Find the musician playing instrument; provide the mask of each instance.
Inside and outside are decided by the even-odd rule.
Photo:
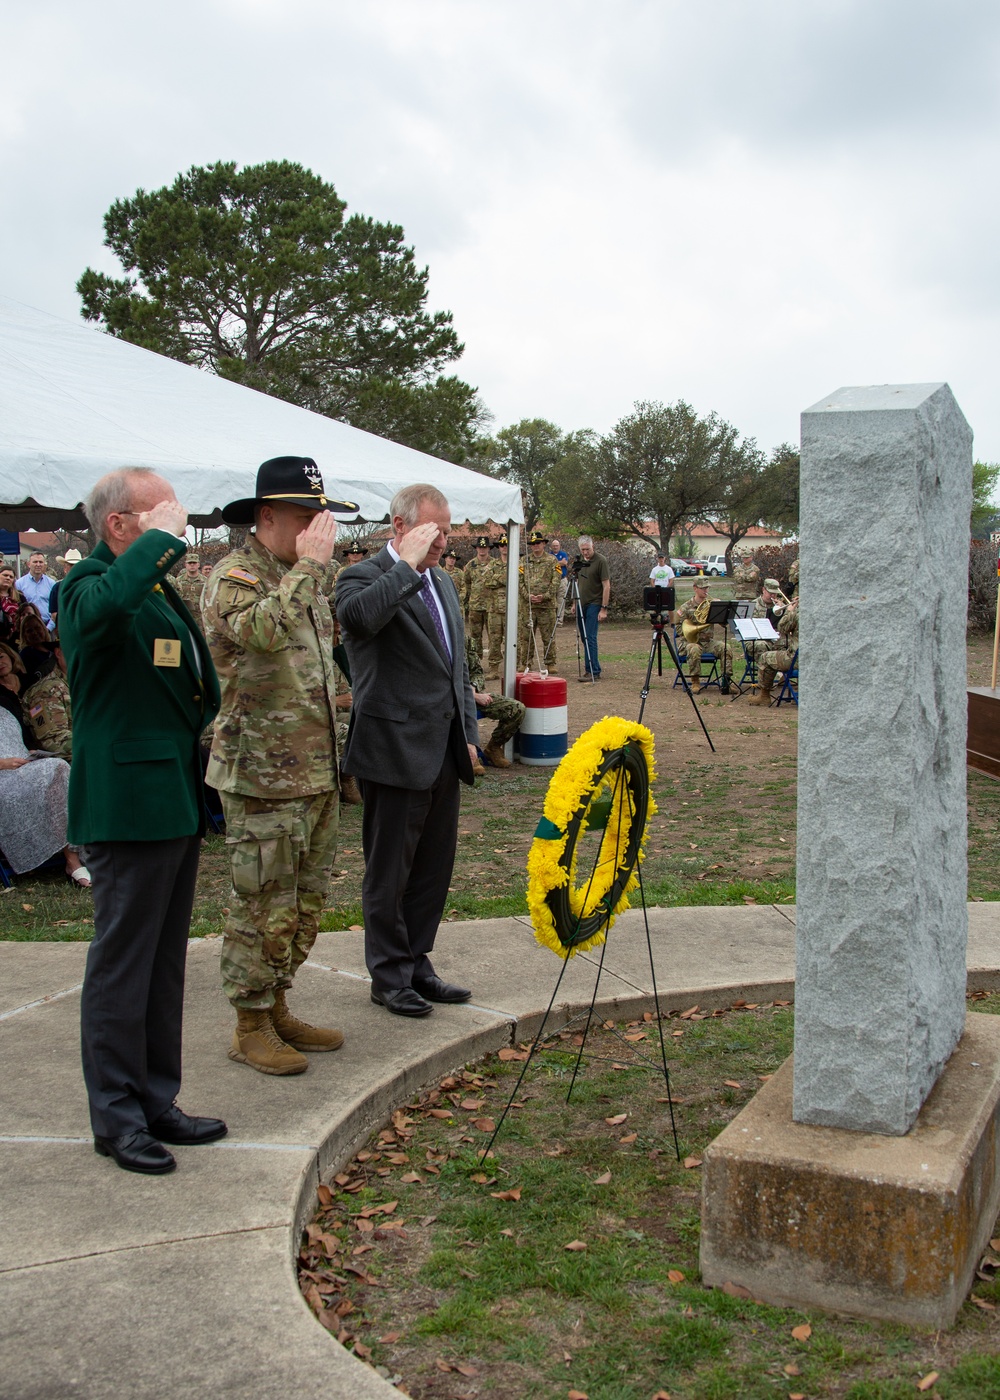
[[[775,649],[765,651],[760,657],[760,689],[748,704],[766,706],[771,703],[773,686],[777,673],[791,670],[798,648],[798,614],[799,602],[797,594],[791,601],[778,620],[777,628],[781,640],[775,645]]]
[[[675,612],[674,619],[677,629],[677,653],[688,660],[688,674],[692,693],[697,694],[701,689],[701,662],[703,651],[714,651],[720,660],[720,668],[728,678],[732,675],[732,649],[724,646],[725,638],[717,646],[713,641],[713,634],[716,630],[707,620],[710,604],[707,584],[701,579],[693,581],[693,596]]]

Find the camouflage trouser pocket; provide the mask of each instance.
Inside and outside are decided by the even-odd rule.
[[[230,861],[233,885],[238,895],[249,898],[270,888],[294,881],[293,834],[295,815],[288,804],[283,804],[284,811],[251,798],[245,798],[234,822],[227,822],[226,842]]]

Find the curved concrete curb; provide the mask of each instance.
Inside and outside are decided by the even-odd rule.
[[[446,925],[439,938],[438,971],[476,988],[476,1005],[439,1008],[421,1023],[391,1017],[370,1003],[360,934],[323,934],[298,979],[293,1004],[306,1018],[344,1026],[348,1041],[338,1054],[312,1057],[309,1073],[286,1081],[252,1074],[226,1058],[232,1016],[218,986],[216,942],[191,943],[186,1007],[184,1108],[224,1115],[231,1136],[212,1147],[178,1150],[179,1171],[166,1178],[132,1177],[93,1155],[78,1064],[78,992],[86,945],[0,944],[0,1051],[6,1071],[0,1120],[0,1317],[0,1396],[29,1400],[126,1395],[132,1400],[217,1396],[309,1400],[387,1396],[393,1388],[336,1343],[314,1319],[296,1287],[295,1264],[301,1229],[312,1210],[318,1182],[340,1168],[399,1102],[463,1063],[535,1033],[558,971],[554,957],[536,945],[525,919]],[[756,907],[649,911],[662,1009],[790,998],[794,964],[794,909]],[[597,1009],[620,1020],[654,1007],[641,911],[622,915],[611,940]],[[1000,904],[971,906],[970,983],[1000,987]],[[589,1004],[596,968],[592,957],[574,958],[564,976],[555,1025]]]

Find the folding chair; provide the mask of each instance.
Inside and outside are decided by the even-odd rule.
[[[783,703],[793,702],[798,708],[798,669],[797,664],[798,648],[792,658],[791,667],[784,673],[783,680],[777,698],[774,704],[777,709]]]

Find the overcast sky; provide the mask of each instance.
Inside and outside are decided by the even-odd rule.
[[[991,0],[531,0],[175,0],[171,3],[0,1],[4,77],[0,92],[0,292],[69,318],[79,315],[74,283],[86,265],[119,271],[102,244],[102,216],[114,199],[163,185],[195,163],[293,158],[334,184],[352,210],[400,223],[430,275],[430,305],[451,310],[466,351],[456,370],[478,387],[498,426],[536,415],[568,428],[608,429],[638,399],[689,400],[699,412],[716,411],[766,448],[798,437],[798,412],[842,384],[948,380],[975,433],[977,457],[1000,461],[1000,397],[996,390],[1000,7]]]

